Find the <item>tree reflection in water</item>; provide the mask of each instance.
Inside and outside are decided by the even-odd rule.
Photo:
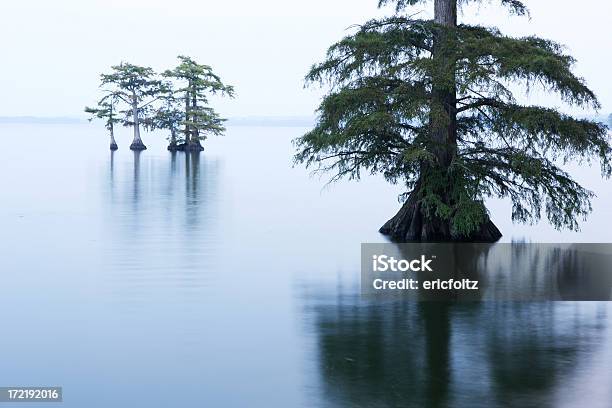
[[[551,302],[419,302],[398,298],[362,298],[357,287],[340,287],[330,294],[322,287],[305,297],[308,316],[312,318],[312,332],[317,345],[322,397],[326,406],[385,407],[554,407],[556,395],[575,377],[578,363],[594,359],[602,347],[612,347],[605,335],[608,312],[607,303]],[[474,263],[464,253],[457,256],[458,266],[474,267]],[[565,266],[555,269],[556,279],[561,281],[569,260],[555,260]],[[542,251],[531,251],[532,261],[550,256]],[[496,280],[481,271],[475,271],[490,284]]]

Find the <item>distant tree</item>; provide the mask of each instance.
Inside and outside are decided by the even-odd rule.
[[[129,109],[124,117],[123,122],[124,126],[132,126],[134,130],[134,138],[130,148],[132,150],[143,150],[147,148],[143,143],[140,134],[140,125],[148,113],[153,111],[151,104],[159,99],[162,95],[162,82],[156,78],[156,74],[151,68],[139,66],[127,63],[123,63],[112,67],[113,72],[110,74],[101,74],[101,87],[110,88],[119,99],[128,105]]]
[[[173,88],[171,83],[165,81],[163,88],[159,106],[155,111],[145,122],[145,127],[150,130],[159,129],[163,129],[168,130],[170,134],[168,138],[169,143],[168,150],[172,151],[183,150],[184,146],[184,139],[181,134],[181,128],[185,123],[185,113],[182,106],[182,102]]]
[[[105,120],[105,127],[109,130],[110,136],[110,150],[117,150],[118,146],[114,137],[114,125],[123,121],[120,119],[121,112],[117,112],[116,106],[118,99],[118,94],[111,92],[109,92],[98,101],[98,105],[95,108],[89,107],[84,108],[86,112],[92,115],[89,120],[90,121],[96,118]]]
[[[608,125],[611,129],[612,127],[612,112],[608,117]]]
[[[180,94],[184,104],[184,140],[180,149],[188,151],[199,151],[203,150],[201,143],[205,138],[207,134],[220,135],[226,130],[222,123],[226,122],[208,105],[208,95],[217,94],[233,97],[235,88],[222,83],[220,77],[213,73],[211,67],[199,64],[189,57],[179,56],[180,65],[163,73],[164,77],[173,79],[179,84],[176,92]]]
[[[590,213],[592,193],[581,186],[557,165],[559,161],[600,159],[603,175],[610,177],[612,152],[605,125],[588,120],[577,119],[550,108],[524,105],[517,102],[508,84],[543,85],[547,91],[558,94],[566,103],[598,109],[599,104],[593,92],[571,70],[574,61],[557,43],[536,37],[514,38],[502,35],[497,29],[457,23],[457,0],[433,0],[434,20],[418,20],[405,12],[408,7],[427,0],[380,0],[379,6],[394,2],[397,14],[389,18],[369,21],[358,27],[356,32],[331,47],[324,62],[313,66],[306,78],[308,82],[330,83],[332,88],[319,107],[318,121],[314,129],[298,139],[296,161],[334,172],[333,180],[345,177],[358,179],[363,172],[380,173],[389,181],[406,183],[403,208],[379,230],[399,241],[497,241],[502,235],[490,219],[484,200],[490,196],[511,198],[513,220],[522,222],[539,220],[543,209],[555,228],[578,229],[577,219]],[[516,0],[499,0],[520,16],[527,12],[523,2]]]

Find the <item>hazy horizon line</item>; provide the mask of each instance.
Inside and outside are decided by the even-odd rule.
[[[235,116],[227,118],[227,126],[310,126],[315,124],[315,116]],[[0,124],[60,124],[64,125],[79,124],[85,124],[90,121],[87,117],[79,116],[47,116],[25,115],[17,115],[13,116],[0,116]]]
[[[258,115],[252,116],[231,116],[227,118],[227,126],[287,126],[289,127],[314,126],[317,118],[313,115],[309,116],[290,115],[284,116]],[[0,116],[0,124],[42,124],[51,125],[55,124],[68,125],[85,124],[90,122],[89,118],[82,116],[47,116],[25,115],[15,115],[13,116]],[[588,115],[582,115],[578,118],[595,120],[604,123],[609,124],[612,116],[612,113],[595,113]]]

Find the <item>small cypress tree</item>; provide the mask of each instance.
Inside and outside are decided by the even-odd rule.
[[[118,95],[115,93],[109,92],[98,101],[98,105],[94,108],[90,107],[85,107],[85,112],[92,115],[89,120],[90,121],[96,118],[105,120],[105,126],[110,134],[110,150],[117,150],[118,146],[114,137],[114,125],[123,121],[120,118],[120,112],[117,112],[116,106],[118,99]]]
[[[220,118],[213,108],[208,106],[208,94],[218,94],[233,97],[235,88],[222,83],[220,77],[214,74],[211,67],[199,64],[189,57],[178,56],[180,63],[176,68],[166,71],[163,75],[180,83],[179,88],[175,91],[181,94],[185,105],[184,116],[184,143],[179,150],[194,151],[204,150],[200,142],[205,139],[207,134],[220,135],[225,131],[224,123],[225,119]]]
[[[183,150],[184,146],[184,140],[181,136],[181,132],[180,128],[185,124],[185,113],[181,105],[181,101],[173,87],[172,83],[168,82],[164,82],[161,96],[159,106],[144,122],[145,127],[149,130],[160,129],[168,130],[170,134],[168,138],[169,143],[168,150],[173,151]]]
[[[381,173],[391,182],[405,183],[407,191],[402,209],[379,230],[398,241],[497,241],[502,235],[491,221],[484,202],[489,196],[509,198],[512,203],[512,219],[519,222],[538,221],[543,209],[549,221],[557,228],[578,229],[577,220],[590,212],[592,193],[581,186],[559,167],[559,162],[599,160],[604,177],[611,174],[611,150],[606,126],[590,120],[578,119],[550,108],[520,104],[508,84],[542,85],[549,93],[556,93],[568,104],[597,109],[599,104],[594,93],[571,70],[574,60],[555,42],[535,37],[515,38],[505,36],[496,29],[457,23],[457,0],[433,0],[434,20],[415,20],[405,11],[411,6],[427,0],[380,0],[379,6],[394,2],[397,11],[392,17],[369,21],[329,49],[326,61],[312,67],[306,78],[308,82],[330,83],[332,88],[321,104],[315,128],[297,140],[296,162],[335,172],[332,181],[344,177],[358,179],[362,172]],[[524,15],[528,10],[519,0],[498,0],[515,14]]]

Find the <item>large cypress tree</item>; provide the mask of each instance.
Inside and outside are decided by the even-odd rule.
[[[397,11],[393,17],[369,21],[329,49],[326,61],[312,67],[306,78],[308,82],[331,83],[331,90],[321,103],[316,127],[297,140],[296,161],[334,172],[333,181],[343,177],[358,179],[362,172],[382,173],[388,181],[406,183],[405,201],[399,212],[379,230],[398,241],[497,241],[502,235],[491,221],[483,200],[490,196],[510,198],[512,205],[512,219],[521,222],[538,221],[543,210],[554,227],[578,229],[578,220],[590,213],[592,193],[575,182],[560,166],[562,162],[599,160],[604,177],[611,174],[611,150],[606,126],[589,120],[575,118],[554,109],[518,103],[511,89],[517,84],[542,87],[571,105],[596,109],[600,106],[595,95],[571,69],[574,61],[557,43],[536,37],[514,38],[503,35],[496,29],[457,23],[457,0],[434,0],[434,20],[417,20],[406,13],[409,7],[427,0],[380,0],[379,6],[394,2]],[[516,14],[527,14],[526,6],[519,0],[498,0]]]

